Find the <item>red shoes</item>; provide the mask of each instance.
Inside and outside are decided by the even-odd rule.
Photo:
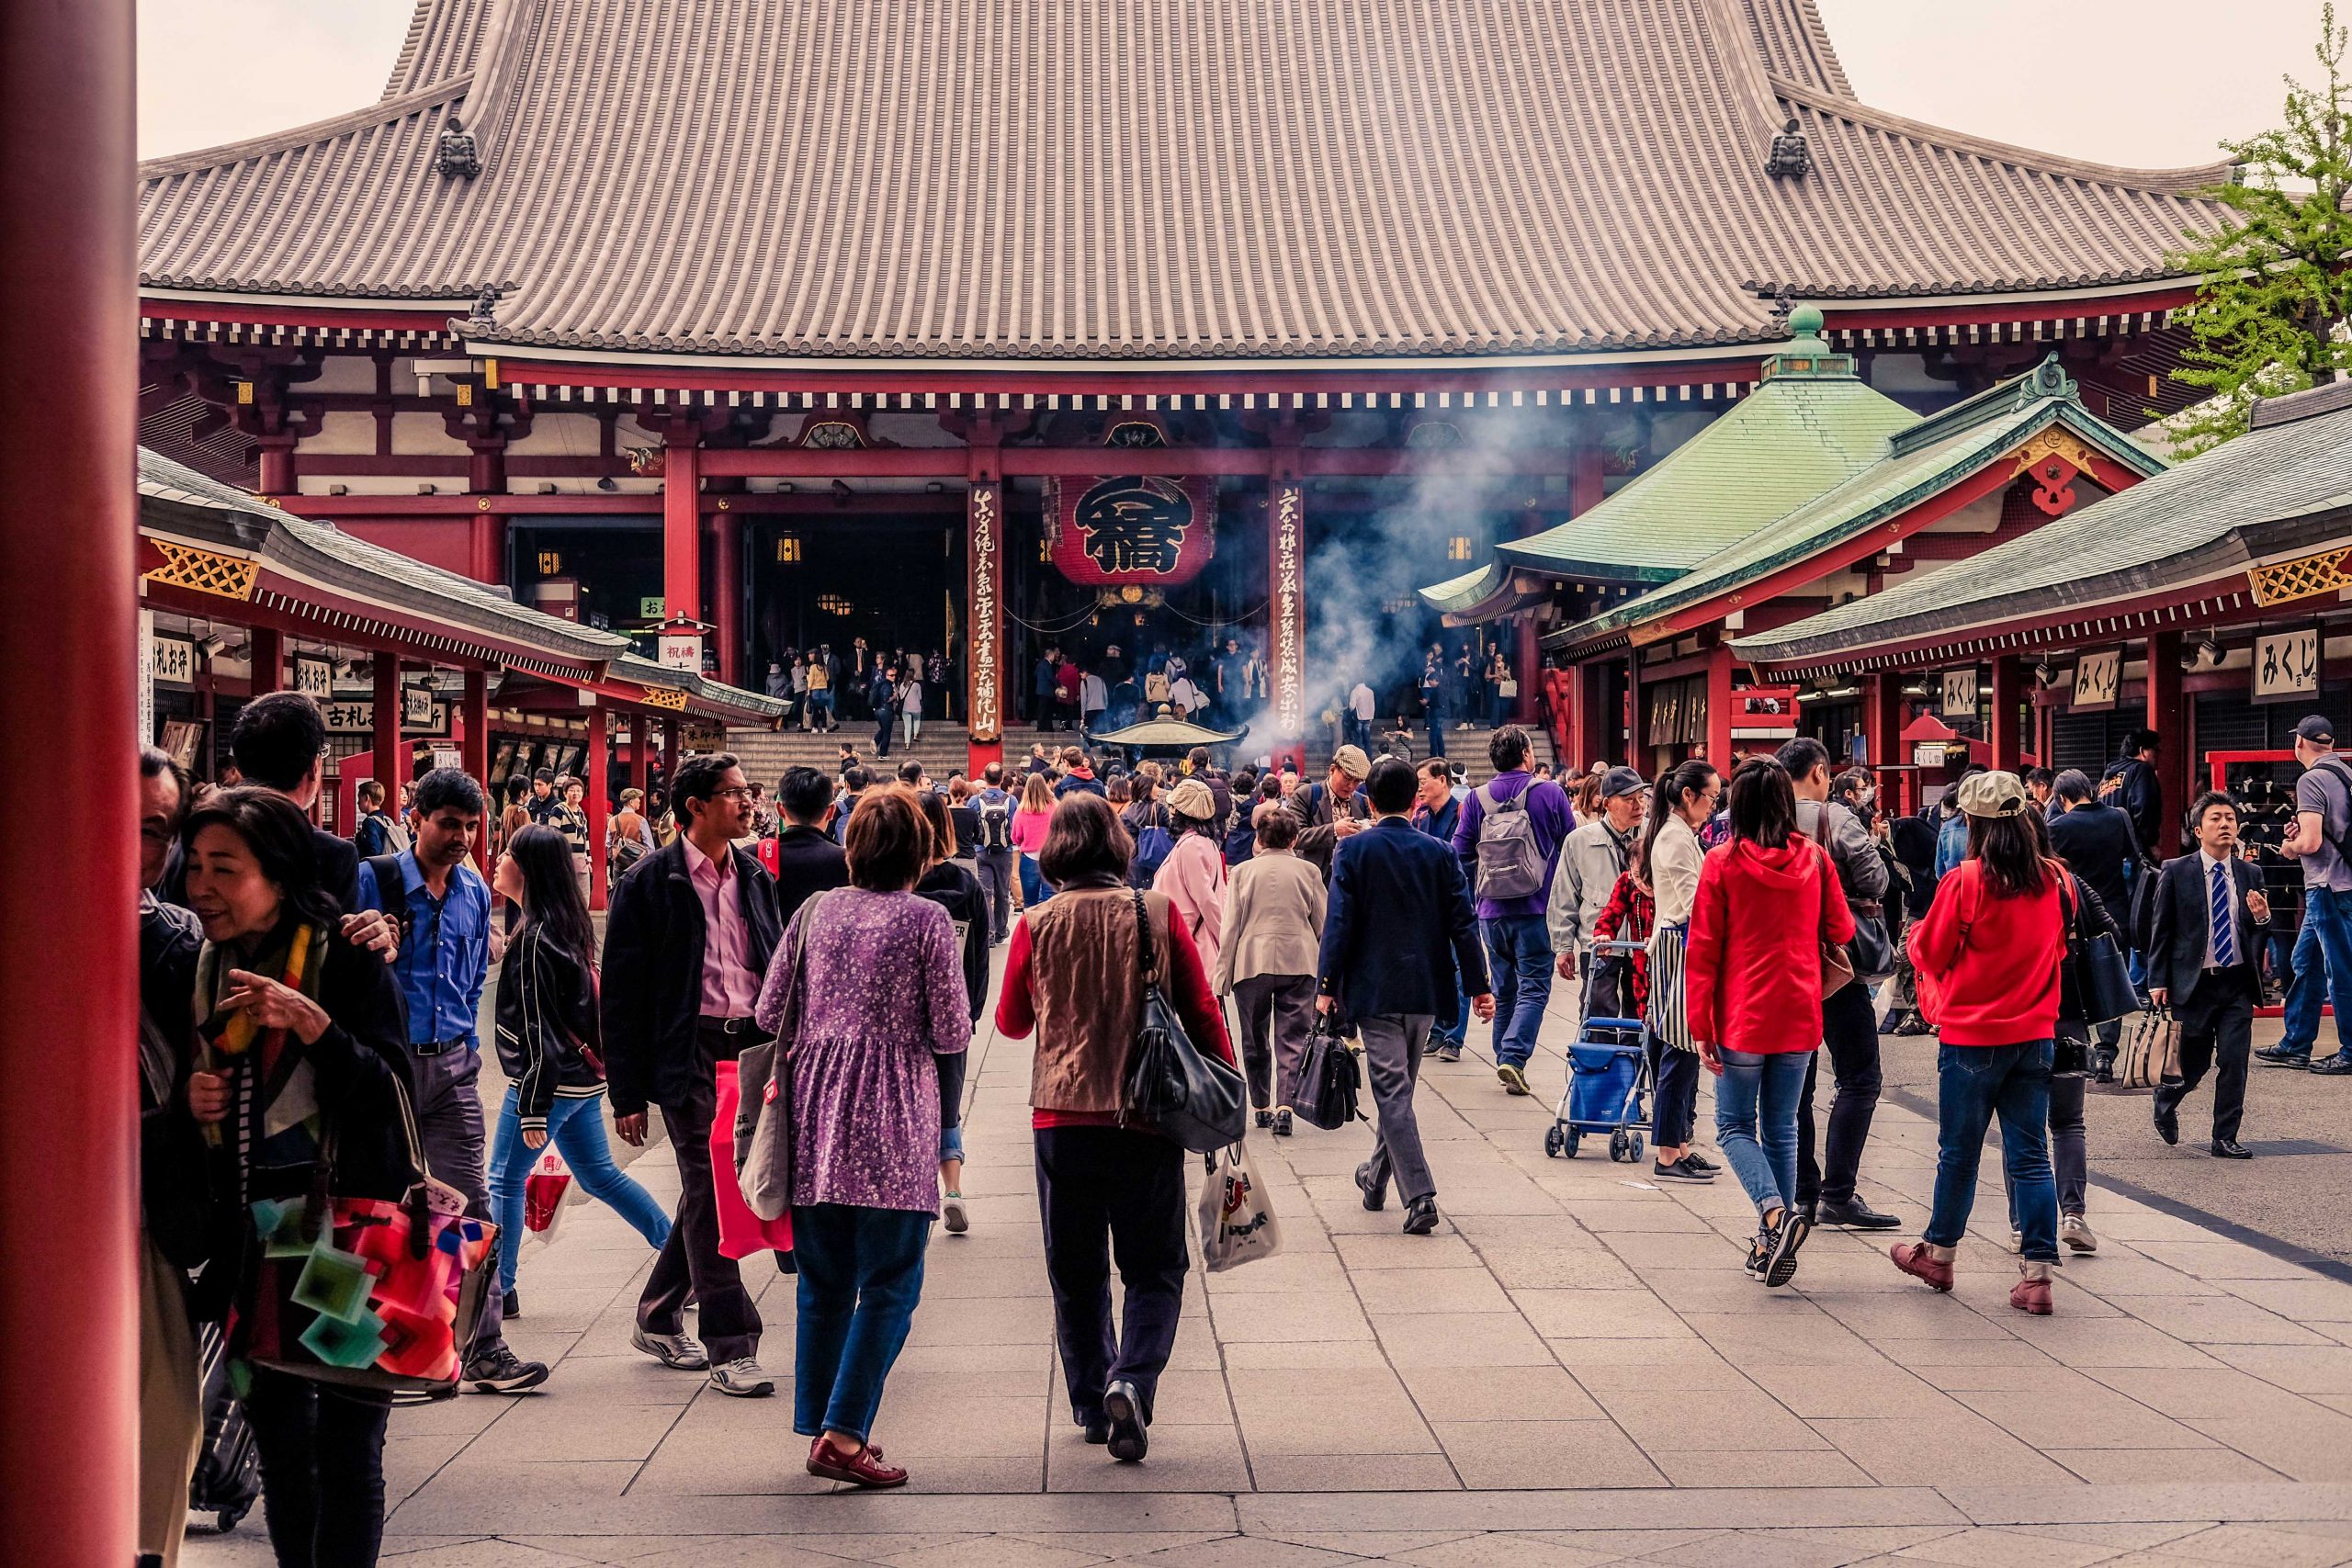
[[[2053,1310],[2052,1281],[2047,1278],[2023,1277],[2013,1286],[2008,1302],[2014,1309],[2034,1315],[2051,1315]]]
[[[880,1450],[870,1442],[854,1454],[842,1452],[821,1435],[813,1441],[806,1465],[809,1474],[871,1489],[888,1489],[904,1484],[909,1478],[906,1470],[887,1464]]]
[[[1952,1262],[1933,1258],[1924,1243],[1898,1243],[1890,1247],[1889,1257],[1899,1269],[1920,1280],[1939,1292],[1950,1292],[1954,1287],[1954,1271]]]

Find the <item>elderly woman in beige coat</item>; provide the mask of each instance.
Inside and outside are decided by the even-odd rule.
[[[1297,816],[1276,803],[1261,803],[1256,809],[1254,855],[1236,867],[1226,896],[1223,937],[1211,983],[1217,995],[1235,997],[1240,1026],[1240,1044],[1258,1125],[1287,1137],[1293,1127],[1292,1100],[1298,1066],[1314,1022],[1317,955],[1326,910],[1326,886],[1317,868],[1293,852],[1301,827]]]

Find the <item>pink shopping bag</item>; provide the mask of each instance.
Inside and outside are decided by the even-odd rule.
[[[723,1256],[739,1260],[764,1251],[790,1251],[794,1246],[788,1212],[773,1221],[761,1221],[743,1200],[738,1181],[734,1154],[734,1127],[740,1098],[737,1064],[729,1061],[717,1064],[717,1105],[709,1137],[719,1235],[719,1251]]]

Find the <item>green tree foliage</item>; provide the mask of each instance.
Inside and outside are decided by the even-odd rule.
[[[2282,124],[2243,141],[2223,141],[2233,165],[2229,181],[2200,193],[2228,209],[2222,227],[2169,258],[2173,267],[2199,276],[2197,300],[2176,319],[2193,337],[2174,379],[2205,390],[2208,399],[2170,422],[2182,454],[2202,452],[2245,431],[2254,400],[2309,387],[2352,365],[2352,343],[2345,330],[2352,301],[2352,124],[2347,124],[2346,29],[2338,26],[2331,0],[2323,6],[2321,38],[2314,51],[2325,85],[2313,89],[2288,77]]]

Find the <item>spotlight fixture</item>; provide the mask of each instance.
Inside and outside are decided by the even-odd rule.
[[[2035,665],[2033,672],[2038,684],[2044,689],[2053,688],[2056,683],[2058,672],[2048,661],[2042,660]]]
[[[597,490],[607,493],[617,491],[618,487],[616,480],[607,474],[599,478],[595,482]]]

